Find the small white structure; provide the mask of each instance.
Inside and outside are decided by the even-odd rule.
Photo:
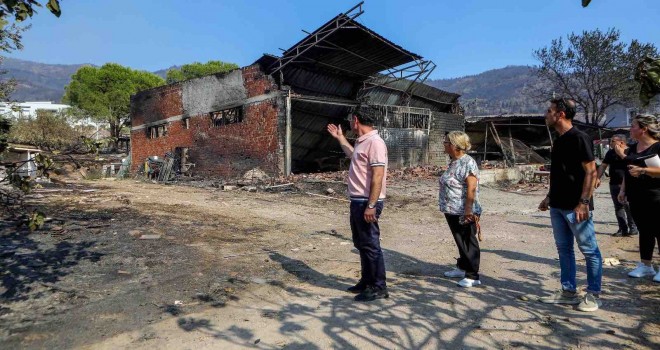
[[[36,110],[45,110],[55,112],[57,112],[71,108],[71,105],[61,104],[56,104],[49,101],[38,101],[34,102],[0,102],[0,114],[13,117],[15,119],[21,117],[27,117],[25,116],[36,117]]]
[[[17,170],[18,174],[23,177],[31,177],[35,178],[37,175],[37,164],[32,160],[35,156],[43,151],[33,146],[14,144],[10,143],[2,158],[4,162],[23,163]]]

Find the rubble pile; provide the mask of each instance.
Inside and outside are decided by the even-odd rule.
[[[503,182],[497,183],[498,189],[508,192],[513,192],[534,193],[543,191],[547,192],[549,188],[549,184],[546,182],[530,182],[523,179],[517,182]]]

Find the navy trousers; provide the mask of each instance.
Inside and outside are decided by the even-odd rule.
[[[368,201],[351,201],[350,206],[350,224],[352,232],[353,243],[359,252],[361,263],[361,283],[381,289],[386,289],[386,277],[383,253],[380,246],[380,232],[378,222],[372,223],[367,223],[364,219],[364,212],[368,206]],[[380,217],[383,209],[383,202],[379,201],[376,205],[376,218]]]

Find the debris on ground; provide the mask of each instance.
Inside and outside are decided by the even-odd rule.
[[[499,190],[507,192],[530,193],[536,194],[543,191],[547,192],[549,188],[549,184],[542,182],[532,182],[522,179],[516,182],[506,181],[501,181],[489,184],[488,186]]]
[[[607,266],[616,266],[621,264],[621,262],[616,258],[604,258],[603,260],[603,264]]]
[[[255,181],[256,181],[262,182],[267,180],[271,177],[270,176],[262,170],[258,168],[254,168],[246,172],[243,177],[244,180]]]

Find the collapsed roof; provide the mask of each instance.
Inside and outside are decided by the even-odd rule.
[[[488,151],[488,157],[498,158],[511,149],[509,138],[513,141],[513,148],[520,154],[517,159],[529,159],[529,152],[524,150],[523,145],[533,150],[542,156],[548,158],[553,140],[558,136],[555,130],[546,126],[544,114],[511,114],[509,115],[490,115],[466,117],[465,130],[470,136],[471,141],[474,146],[473,152],[479,154]],[[617,131],[613,129],[574,120],[573,125],[590,136],[593,141],[610,138]],[[498,145],[497,138],[501,138],[502,142]]]
[[[446,109],[457,102],[459,95],[450,93],[422,84],[435,67],[433,62],[407,50],[383,37],[355,20],[363,13],[362,2],[346,12],[338,15],[312,32],[306,32],[308,35],[278,56],[266,54],[256,61],[265,69],[267,74],[271,74],[282,83],[291,86],[294,91],[301,94],[354,100],[371,98],[379,101],[374,103],[400,104],[405,96],[412,94],[427,102],[430,106],[437,104],[434,109]]]
[[[372,104],[424,108],[430,111],[451,113],[458,111],[458,95],[434,88],[423,83],[436,66],[433,62],[407,50],[383,37],[355,20],[363,13],[362,2],[345,12],[338,15],[312,32],[304,32],[308,35],[278,56],[266,54],[256,61],[266,73],[274,77],[281,86],[287,86],[291,89],[292,109],[292,157],[298,168],[307,167],[323,158],[342,156],[341,152],[325,130],[327,123],[342,123],[352,107],[361,102]]]

